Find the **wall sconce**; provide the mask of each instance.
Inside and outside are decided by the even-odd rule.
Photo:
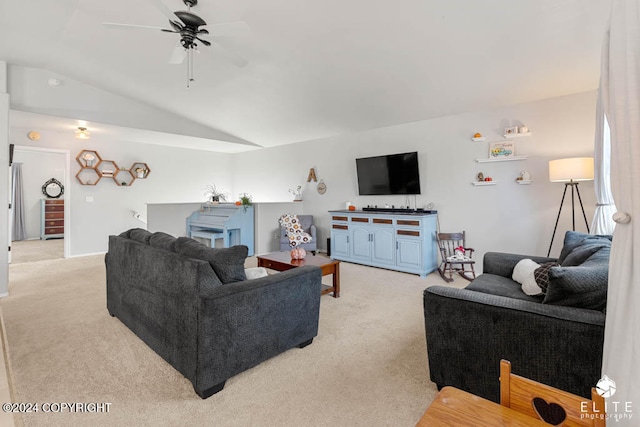
[[[86,127],[78,127],[76,131],[75,132],[75,137],[79,139],[85,139],[85,140],[90,138],[90,133],[87,129]]]

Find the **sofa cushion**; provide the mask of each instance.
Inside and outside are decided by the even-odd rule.
[[[175,243],[175,251],[179,254],[207,261],[211,266],[223,284],[246,280],[246,275],[244,269],[244,263],[248,253],[248,247],[244,245],[239,245],[228,248],[210,248],[199,242],[186,237],[178,237]]]
[[[606,301],[608,281],[608,260],[609,248],[605,247],[595,253],[580,266],[560,267],[552,267],[549,272],[549,286],[543,303],[547,304],[560,305],[598,310],[603,310],[606,305]]]
[[[152,233],[144,229],[138,228],[136,228],[129,231],[129,238],[136,241],[141,242],[139,243],[149,244],[150,236],[151,238]]]
[[[542,302],[544,296],[531,296],[524,293],[518,283],[514,281],[510,278],[492,274],[484,273],[479,276],[470,283],[465,289],[478,292],[512,298],[522,300],[536,302]]]
[[[149,241],[149,245],[151,246],[160,248],[175,252],[175,244],[177,240],[175,237],[163,232],[155,232],[150,236]]]

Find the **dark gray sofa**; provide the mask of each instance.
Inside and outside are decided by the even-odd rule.
[[[321,287],[321,270],[316,267],[306,266],[248,281],[243,270],[248,247],[240,246],[223,249],[211,249],[191,239],[175,238],[164,233],[151,233],[141,229],[135,229],[109,238],[109,249],[106,255],[107,307],[109,313],[119,319],[158,354],[191,381],[197,394],[204,399],[223,389],[227,379],[293,347],[303,347],[311,343],[318,331],[319,310]]]
[[[589,398],[591,389],[601,376],[609,254],[611,241],[609,236],[592,236],[575,232],[567,232],[559,259],[490,252],[484,256],[483,274],[471,282],[464,290],[436,285],[424,290],[424,314],[430,378],[438,387],[453,386],[499,403],[499,364],[501,359],[508,359],[518,374],[569,392]],[[510,278],[515,265],[525,257],[541,264],[555,260],[561,264],[548,269],[548,288],[545,296],[528,296],[521,289],[521,285]]]

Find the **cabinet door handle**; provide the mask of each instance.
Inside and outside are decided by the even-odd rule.
[[[397,241],[396,242],[396,250],[400,249],[399,248],[399,245]]]

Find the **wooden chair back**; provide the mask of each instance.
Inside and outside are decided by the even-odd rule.
[[[438,243],[441,253],[444,258],[455,255],[455,248],[460,247],[458,246],[466,247],[465,242],[465,231],[460,232],[452,233],[437,233],[437,239]]]
[[[593,387],[591,400],[552,387],[511,373],[511,365],[509,361],[501,360],[500,365],[500,395],[501,405],[556,426],[571,427],[577,426],[606,427],[606,418],[604,398],[598,394]]]

